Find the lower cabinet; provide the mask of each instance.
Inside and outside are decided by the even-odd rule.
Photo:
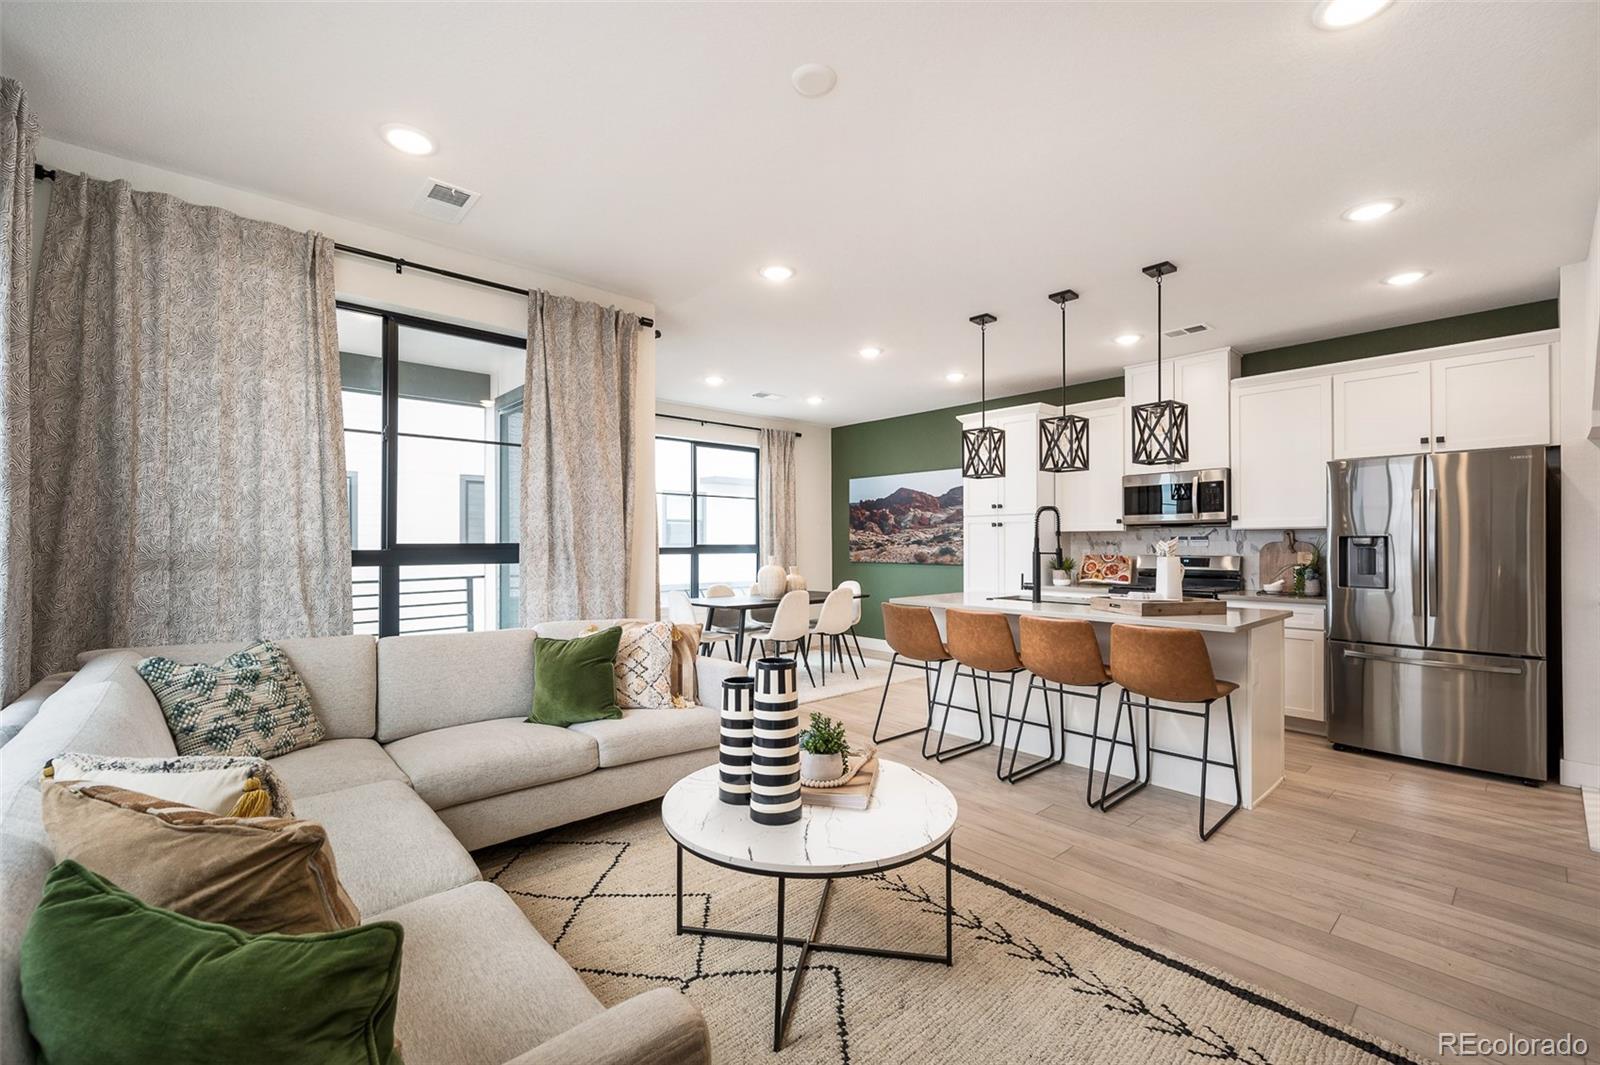
[[[1325,659],[1325,634],[1319,629],[1304,629],[1285,625],[1284,677],[1284,712],[1286,716],[1321,723],[1325,721],[1324,694]]]

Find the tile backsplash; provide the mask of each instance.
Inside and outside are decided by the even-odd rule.
[[[1144,527],[1137,530],[1090,533],[1068,532],[1062,538],[1063,550],[1075,558],[1090,553],[1115,553],[1133,556],[1154,554],[1154,546],[1158,541],[1180,537],[1179,552],[1188,555],[1212,555],[1237,554],[1242,556],[1245,582],[1248,590],[1259,590],[1259,550],[1264,546],[1282,540],[1284,530],[1241,530],[1217,527],[1198,527],[1171,529]],[[1315,545],[1321,553],[1325,550],[1326,533],[1324,529],[1295,530],[1298,540]]]

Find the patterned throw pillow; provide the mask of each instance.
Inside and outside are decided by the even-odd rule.
[[[605,623],[604,627],[619,626],[623,631],[613,667],[617,705],[624,709],[654,709],[674,707],[672,684],[673,650],[673,626],[665,622],[650,622],[624,619]],[[589,628],[597,632],[602,626],[597,623]]]
[[[274,643],[264,641],[213,664],[184,664],[165,657],[145,658],[135,667],[159,702],[180,755],[240,755],[271,758],[320,742],[326,733],[313,710],[309,692],[285,654]]]
[[[289,790],[265,760],[257,757],[208,756],[125,758],[73,752],[66,752],[52,758],[43,775],[58,782],[80,782],[109,785],[224,816],[244,817],[265,816],[288,818],[294,815]]]

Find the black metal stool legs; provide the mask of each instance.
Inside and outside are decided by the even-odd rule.
[[[1134,720],[1131,694],[1124,689],[1120,695],[1116,713],[1106,771],[1102,777],[1100,797],[1096,805],[1105,812],[1147,786],[1149,782],[1149,759],[1147,754],[1144,774],[1139,770],[1138,735]],[[1125,706],[1128,712],[1133,770],[1133,777],[1108,793],[1112,765],[1119,741],[1122,715]],[[1146,745],[1149,743],[1149,707],[1147,702],[1145,718]]]
[[[884,738],[878,735],[881,725],[894,670],[899,663],[899,656],[897,652],[892,655],[885,686],[872,732],[873,743],[883,743],[920,733],[925,734],[931,729],[933,710],[942,673],[943,662],[937,663],[937,671],[933,666],[925,662],[911,668],[918,668],[924,672],[925,687],[927,706],[927,718],[925,726],[909,729]]]
[[[1209,741],[1211,701],[1205,704],[1203,726],[1204,730],[1202,747],[1199,822],[1199,833],[1201,841],[1206,841],[1232,816],[1242,807],[1242,788],[1240,778],[1235,732],[1230,693],[1225,699],[1230,749],[1230,763],[1212,763],[1209,757]],[[1207,797],[1207,767],[1212,764],[1231,766],[1235,788],[1235,802],[1208,830],[1205,825],[1205,812]]]
[[[1057,728],[1050,704],[1048,683],[1031,674],[1018,720],[1019,727],[1012,747],[1009,767],[1001,777],[1008,782],[1015,783],[1051,766],[1060,764],[1065,756],[1065,734],[1059,752],[1056,743]],[[1049,742],[1049,754],[1035,760],[1018,770],[1017,763],[1024,727],[1030,725],[1037,727],[1041,725],[1046,728]],[[1037,682],[1044,698],[1046,720],[1042,723],[1027,720],[1027,715],[1032,693]],[[1065,725],[1065,692],[1062,688],[1058,693],[1062,716],[1062,724]],[[1004,742],[1002,738],[1002,754],[1004,749]],[[1007,723],[1011,720],[1008,712]]]
[[[962,673],[959,661],[953,675],[950,696],[943,704],[945,712],[942,718],[937,741],[932,757],[939,762],[945,762],[988,746],[992,743],[992,729],[993,723],[992,704],[988,707],[989,729],[985,730],[985,709],[978,689],[976,672],[969,669],[967,674],[973,681],[974,706],[973,711],[978,719],[979,736],[976,740],[951,748],[945,748],[944,743],[951,709],[967,709],[952,707],[955,689]]]

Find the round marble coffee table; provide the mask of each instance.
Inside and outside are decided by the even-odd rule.
[[[943,784],[915,768],[879,758],[879,780],[866,810],[804,805],[800,821],[780,827],[753,823],[746,806],[726,804],[718,799],[718,766],[710,766],[681,779],[667,792],[662,805],[663,825],[676,843],[676,933],[769,942],[775,949],[773,1049],[780,1051],[810,952],[829,952],[953,964],[950,842],[957,816],[957,800]],[[887,871],[924,858],[943,863],[945,874],[945,950],[938,954],[818,941],[834,879]],[[684,851],[715,865],[777,880],[776,930],[770,933],[684,925],[682,910]],[[808,935],[785,935],[785,893],[788,879],[823,879],[827,881]],[[801,951],[786,995],[784,987],[784,954],[786,945],[798,945]]]

